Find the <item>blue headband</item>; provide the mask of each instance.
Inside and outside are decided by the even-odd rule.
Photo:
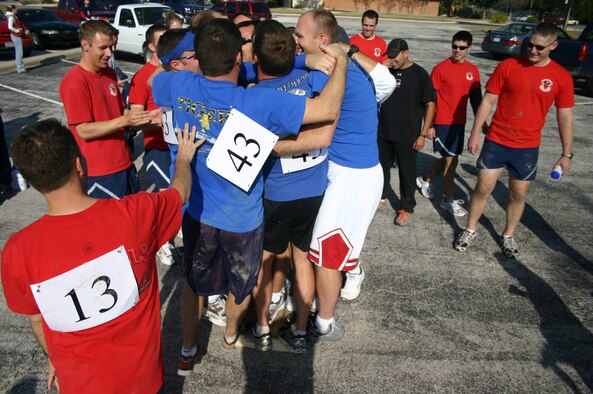
[[[171,52],[160,58],[161,63],[165,65],[170,64],[171,61],[180,57],[183,52],[190,51],[194,51],[194,43],[195,37],[194,33],[187,31],[181,41],[179,42]]]

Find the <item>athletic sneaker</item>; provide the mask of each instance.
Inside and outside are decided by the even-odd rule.
[[[271,333],[262,334],[261,336],[257,336],[255,332],[255,328],[254,326],[247,336],[250,341],[255,344],[256,349],[262,351],[272,351],[272,340]]]
[[[519,251],[516,243],[513,237],[512,236],[508,237],[504,236],[501,236],[500,241],[500,245],[503,253],[509,258],[515,258],[519,253]]]
[[[461,199],[457,200],[453,200],[449,202],[444,199],[446,198],[443,198],[440,204],[441,208],[446,210],[452,214],[457,217],[462,217],[466,215],[467,214],[467,210],[465,210],[461,205],[465,202]]]
[[[177,372],[177,375],[185,377],[191,376],[195,364],[200,363],[203,356],[203,353],[199,345],[198,345],[196,354],[192,357],[186,357],[182,355],[180,356],[180,360]]]
[[[226,327],[226,296],[222,295],[211,303],[206,303],[203,314],[203,318],[210,320],[214,324],[222,327]]]
[[[431,183],[428,182],[423,179],[423,176],[421,176],[416,178],[416,184],[420,191],[421,195],[422,195],[426,198],[431,199],[435,196],[432,190]]]
[[[350,271],[346,272],[346,281],[344,286],[341,290],[340,294],[341,298],[348,300],[354,300],[359,296],[361,288],[361,284],[365,277],[365,272],[359,264],[360,270],[360,274],[355,274]]]
[[[269,319],[270,323],[272,323],[280,312],[284,309],[286,302],[286,291],[284,287],[281,292],[281,297],[279,301],[277,302],[271,302],[269,308]]]
[[[323,334],[319,332],[316,326],[315,322],[312,323],[309,330],[307,334],[307,339],[312,342],[315,343],[319,341],[338,341],[342,339],[345,333],[345,329],[339,322],[335,321],[330,324],[330,329],[327,333]]]
[[[293,353],[306,353],[305,335],[295,335],[292,331],[291,326],[284,326],[279,330],[278,335],[280,341],[290,348]]]
[[[465,251],[472,241],[476,238],[477,234],[477,232],[472,232],[466,229],[461,233],[459,234],[454,243],[454,249],[458,251]]]
[[[174,259],[172,253],[173,248],[174,250],[173,244],[172,246],[170,242],[166,242],[157,252],[156,257],[159,262],[164,265],[169,266],[173,265],[174,263]]]
[[[412,214],[408,212],[403,209],[400,209],[397,215],[394,220],[394,224],[401,226],[405,226],[405,225],[409,224],[410,220],[411,220]]]
[[[294,312],[296,311],[296,307],[294,303],[294,299],[292,295],[288,294],[286,298],[285,309],[290,312]]]

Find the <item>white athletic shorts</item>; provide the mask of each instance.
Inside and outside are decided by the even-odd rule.
[[[383,175],[380,163],[371,168],[361,169],[345,167],[329,161],[328,179],[329,183],[314,226],[312,239],[308,257],[316,265],[335,270],[348,271],[355,268],[370,224],[380,201],[383,185]]]

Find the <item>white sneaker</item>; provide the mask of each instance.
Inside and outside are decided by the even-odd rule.
[[[226,296],[222,295],[218,295],[215,300],[211,301],[208,299],[206,304],[203,310],[203,314],[202,318],[209,320],[214,324],[222,327],[226,327]]]
[[[341,297],[347,300],[354,300],[359,296],[361,288],[361,284],[365,277],[365,272],[360,265],[360,274],[354,274],[350,272],[346,272],[346,282],[340,293]]]
[[[453,214],[454,216],[461,217],[465,216],[467,214],[467,210],[465,210],[461,205],[465,202],[461,199],[457,200],[453,200],[449,202],[448,202],[443,198],[440,205],[441,208],[446,210]]]
[[[420,189],[420,193],[426,198],[431,199],[435,196],[432,190],[431,183],[428,182],[423,179],[423,176],[421,176],[416,178],[416,184],[419,189]]]
[[[174,264],[174,259],[172,253],[173,246],[168,242],[166,242],[157,252],[156,257],[159,262],[164,265],[169,266],[170,266]]]
[[[271,301],[269,307],[269,322],[272,323],[276,318],[280,311],[281,311],[285,308],[286,298],[287,300],[286,290],[284,287],[281,292],[281,296],[279,301],[275,302]]]

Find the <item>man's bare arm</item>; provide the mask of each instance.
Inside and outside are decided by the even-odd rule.
[[[35,315],[28,315],[34,336],[46,355],[48,354],[48,350],[47,345],[42,326],[42,317],[40,313]],[[59,392],[59,386],[58,381],[56,375],[56,370],[51,362],[48,357],[48,369],[47,390],[51,391],[52,386],[55,384]]]
[[[150,112],[146,111],[129,110],[125,109],[123,115],[119,117],[106,121],[90,122],[81,123],[74,126],[80,138],[84,140],[89,140],[109,135],[127,126],[134,127],[139,127],[143,125],[149,124],[151,120],[151,116]]]
[[[492,109],[499,96],[489,92],[486,92],[477,111],[468,141],[468,151],[472,154],[477,154],[480,148],[480,135],[483,126],[488,118]]]
[[[572,154],[574,129],[573,122],[573,112],[572,108],[557,108],[557,119],[559,132],[562,148],[562,153],[567,155]],[[561,166],[563,174],[567,174],[570,170],[571,164],[571,159],[563,156],[554,164],[554,167]]]
[[[294,138],[290,138],[278,141],[273,150],[274,154],[279,156],[292,155],[311,151],[312,150],[324,148],[328,147],[331,143],[339,118],[337,118],[332,123],[321,125],[313,125],[303,126],[298,134]]]
[[[190,164],[198,147],[206,140],[203,138],[197,141],[195,140],[196,126],[192,126],[190,133],[189,128],[189,124],[186,123],[182,132],[179,128],[177,131],[177,136],[179,144],[176,158],[175,171],[174,176],[171,182],[171,187],[177,189],[181,195],[183,204],[187,203],[190,195],[192,180]]]

